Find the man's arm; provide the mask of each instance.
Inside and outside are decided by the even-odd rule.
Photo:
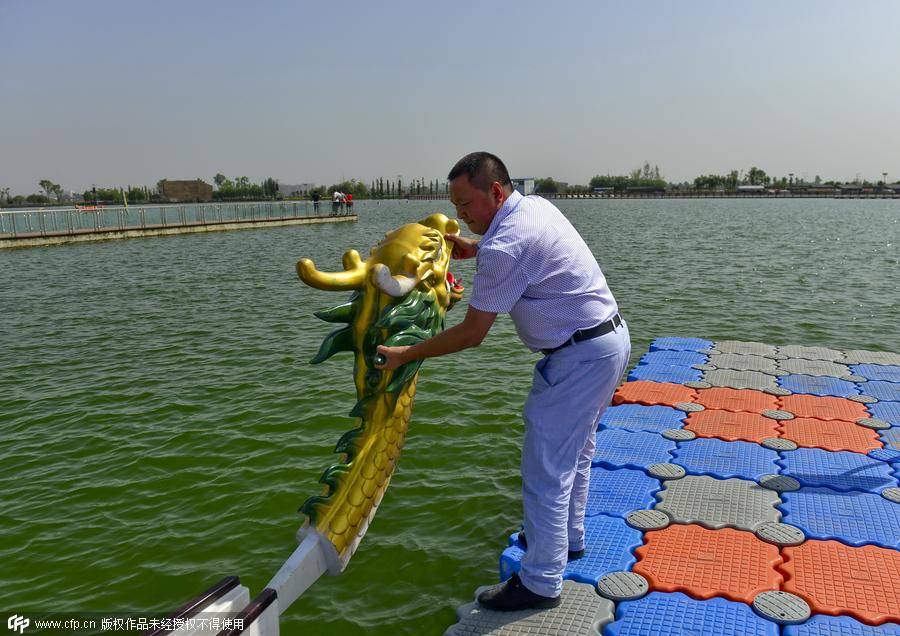
[[[388,347],[381,345],[376,350],[385,357],[387,361],[382,365],[375,365],[378,369],[392,370],[410,361],[434,357],[456,352],[468,348],[480,345],[496,318],[496,313],[484,312],[469,306],[463,322],[438,334],[432,338],[412,346]]]

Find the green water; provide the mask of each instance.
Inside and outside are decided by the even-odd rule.
[[[306,363],[331,327],[311,315],[345,296],[306,288],[295,278],[295,260],[311,256],[322,269],[339,269],[341,252],[352,246],[364,254],[387,230],[450,206],[445,202],[360,202],[358,223],[288,227],[0,252],[0,440],[0,582],[0,610],[10,612],[130,613],[161,617],[226,575],[235,574],[257,594],[294,548],[300,502],[319,491],[316,479],[333,458],[333,444],[353,423],[345,415],[354,403],[350,357],[344,354],[314,368]],[[900,351],[900,201],[777,200],[559,202],[594,251],[630,325],[635,362],[654,337],[670,335]],[[499,553],[520,519],[518,452],[522,431],[519,414],[535,357],[518,343],[509,320],[501,318],[481,348],[425,363],[404,456],[375,520],[344,575],[322,578],[285,616],[283,634],[440,634],[478,585],[495,582]],[[470,283],[474,264],[464,261],[454,271]],[[451,325],[462,317],[464,305],[452,311]]]

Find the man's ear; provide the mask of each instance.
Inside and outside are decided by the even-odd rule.
[[[505,198],[505,194],[503,186],[501,185],[499,181],[494,181],[491,185],[491,195],[494,200],[495,204],[499,207],[502,203]]]

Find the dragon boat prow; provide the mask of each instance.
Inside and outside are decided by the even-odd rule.
[[[341,459],[326,469],[318,481],[323,484],[322,493],[308,498],[299,509],[307,518],[297,533],[298,546],[257,597],[250,601],[248,589],[230,576],[174,613],[170,618],[229,616],[230,625],[221,631],[181,627],[152,631],[152,636],[172,633],[263,636],[276,636],[279,632],[279,617],[324,574],[337,575],[344,571],[367,531],[384,496],[400,456],[412,410],[420,361],[411,362],[390,371],[376,368],[377,346],[414,345],[443,331],[446,312],[461,299],[463,288],[448,271],[452,249],[444,235],[459,233],[458,222],[438,213],[388,232],[364,262],[356,250],[347,250],[342,258],[343,272],[319,271],[310,259],[299,259],[296,273],[308,285],[321,290],[353,292],[348,302],[314,314],[325,322],[344,323],[325,338],[311,362],[317,364],[342,351],[354,353],[354,380],[358,401],[349,413],[357,426],[342,435],[335,448]]]

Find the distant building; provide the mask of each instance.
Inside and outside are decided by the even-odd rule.
[[[207,202],[212,200],[213,189],[211,185],[206,183],[200,179],[191,181],[171,180],[163,180],[158,183],[159,192],[162,198],[170,202]]]
[[[278,191],[283,197],[298,196],[306,195],[309,191],[316,187],[316,184],[312,183],[303,183],[294,185],[288,184],[284,184],[278,183]]]
[[[535,177],[530,177],[528,178],[517,178],[511,179],[514,189],[522,194],[526,196],[534,193],[535,185]]]

